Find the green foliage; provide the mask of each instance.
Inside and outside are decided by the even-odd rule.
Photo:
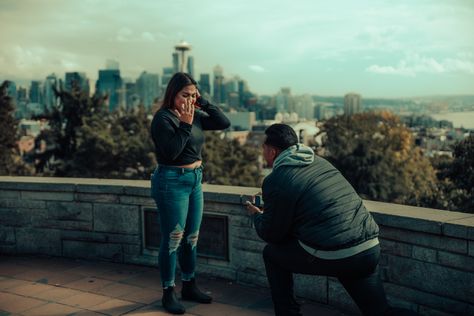
[[[417,205],[425,205],[431,203],[437,193],[435,172],[428,159],[424,157],[419,148],[415,147],[410,131],[400,123],[398,117],[388,112],[369,112],[354,115],[349,117],[345,116],[336,117],[327,121],[324,127],[327,137],[325,148],[327,157],[343,174],[363,198],[398,203]]]
[[[230,141],[220,137],[220,132],[206,132],[206,141],[203,150],[204,174],[204,178],[203,182],[211,184],[240,186],[259,187],[261,184],[261,169],[259,161],[259,150],[253,147],[246,145],[240,145],[237,140]]]
[[[456,211],[474,213],[474,135],[471,135],[455,145],[453,151],[453,158],[444,156],[433,158],[432,163],[437,172],[440,190],[440,195],[437,197],[441,208]]]
[[[24,164],[18,152],[18,148],[16,143],[18,123],[14,118],[15,106],[11,97],[7,95],[7,90],[9,82],[5,80],[0,87],[0,166],[0,175],[29,175],[33,171]]]
[[[49,124],[51,128],[51,139],[49,141],[56,145],[54,155],[59,162],[55,169],[55,174],[59,176],[66,176],[74,172],[74,166],[71,165],[71,161],[74,159],[77,149],[78,134],[85,121],[94,117],[101,119],[106,118],[106,111],[105,98],[95,96],[91,98],[85,93],[74,86],[71,92],[65,91],[55,91],[60,101],[60,105],[52,110],[49,119]]]
[[[147,179],[153,168],[156,164],[153,153],[153,146],[149,132],[149,123],[145,110],[141,106],[138,110],[125,113],[109,113],[106,108],[106,98],[96,96],[90,97],[78,90],[74,90],[70,93],[65,91],[58,92],[61,106],[52,113],[51,124],[54,141],[57,145],[55,155],[59,160],[55,170],[55,175],[63,176],[84,177],[130,178]]]

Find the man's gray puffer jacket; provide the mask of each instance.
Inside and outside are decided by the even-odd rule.
[[[264,203],[264,212],[254,216],[254,222],[258,235],[268,243],[279,243],[292,239],[298,239],[307,245],[319,250],[335,250],[352,247],[378,236],[378,227],[371,215],[363,204],[361,199],[350,184],[334,166],[324,159],[315,155],[310,148],[301,144],[297,144],[283,151],[277,158],[274,163],[272,172],[265,178],[262,188],[262,196]]]

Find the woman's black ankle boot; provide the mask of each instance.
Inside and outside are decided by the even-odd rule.
[[[174,287],[170,287],[163,289],[162,304],[165,310],[170,313],[175,314],[184,314],[185,310],[184,306],[180,303],[174,291]]]
[[[186,281],[182,281],[182,299],[185,300],[194,301],[200,303],[208,304],[212,302],[212,297],[209,296],[205,294],[198,289],[194,278],[190,279],[192,280]]]

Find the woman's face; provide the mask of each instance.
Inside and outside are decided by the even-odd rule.
[[[195,102],[197,98],[197,89],[195,85],[191,84],[186,86],[177,93],[174,100],[174,107],[177,109],[181,109],[183,104],[190,105],[194,105]]]

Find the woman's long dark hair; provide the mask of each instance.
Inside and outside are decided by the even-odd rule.
[[[166,108],[172,108],[174,104],[174,100],[179,91],[181,91],[184,87],[189,85],[193,85],[197,86],[197,83],[188,73],[178,72],[173,75],[168,84],[166,90],[162,106]]]

